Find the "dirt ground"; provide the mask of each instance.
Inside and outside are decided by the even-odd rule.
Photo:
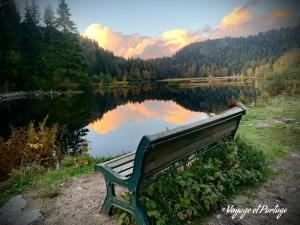
[[[223,204],[221,208],[211,216],[205,219],[203,224],[208,225],[260,225],[277,224],[288,225],[299,224],[300,218],[300,154],[293,153],[274,163],[269,167],[277,174],[259,187],[249,191],[245,194],[236,197]],[[116,219],[107,217],[103,215],[99,212],[105,197],[106,191],[105,183],[103,177],[99,174],[93,173],[80,178],[75,178],[72,182],[62,185],[60,194],[52,199],[35,199],[32,192],[25,193],[23,196],[27,203],[27,208],[35,209],[39,207],[44,215],[44,220],[35,224],[42,225],[83,225],[113,225],[117,224]],[[278,204],[280,208],[287,208],[287,212],[277,219],[275,214],[248,214],[242,219],[237,218],[232,219],[230,214],[221,209],[226,207],[231,204],[241,208],[254,208],[260,204],[272,207]]]
[[[106,184],[101,174],[92,173],[83,177],[74,179],[71,183],[62,185],[60,193],[55,199],[37,199],[33,197],[35,193],[29,192],[24,194],[24,197],[28,203],[28,207],[33,208],[40,208],[44,216],[44,220],[34,224],[43,225],[113,225],[117,224],[115,218],[110,218],[105,216],[100,213],[101,206],[105,198],[106,192]]]

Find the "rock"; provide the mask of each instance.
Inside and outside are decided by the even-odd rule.
[[[9,200],[4,206],[0,208],[0,220],[2,224],[24,225],[26,225],[42,220],[43,216],[41,214],[39,209],[27,210],[24,209],[26,204],[26,202],[21,195],[17,195]]]
[[[295,123],[297,121],[293,118],[287,118],[283,117],[279,120],[287,124]]]
[[[84,188],[80,186],[75,189],[79,191],[84,191]]]
[[[259,121],[256,121],[255,124],[256,127],[264,128],[272,126],[273,122],[270,120],[263,120]]]
[[[282,121],[278,120],[274,120],[275,123],[282,125],[286,125],[287,124]]]
[[[24,225],[31,224],[35,222],[41,221],[43,218],[43,217],[40,212],[40,210],[37,209],[31,210],[25,213],[22,214],[24,215],[18,218],[16,218],[16,220],[15,224],[18,225]]]

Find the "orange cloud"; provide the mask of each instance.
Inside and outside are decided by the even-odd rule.
[[[180,29],[176,29],[168,31],[162,33],[161,37],[143,37],[138,34],[126,35],[121,34],[123,33],[114,32],[109,28],[96,23],[95,23],[88,26],[88,27],[82,35],[83,36],[93,40],[97,41],[99,45],[105,49],[112,51],[114,54],[128,58],[134,57],[135,58],[139,57],[144,59],[151,58],[166,56],[170,56],[178,50],[186,45],[201,39],[200,35],[196,33],[192,33],[185,30]]]
[[[119,106],[115,109],[104,114],[102,118],[88,125],[89,128],[100,134],[105,134],[110,132],[116,129],[123,124],[129,121],[137,121],[148,118],[160,118],[166,122],[180,125],[181,124],[187,123],[191,120],[195,120],[201,118],[207,118],[208,116],[204,113],[190,111],[182,107],[176,103],[172,101],[147,100],[142,103],[129,103],[125,105]]]
[[[291,10],[277,9],[278,10],[273,10],[271,14],[271,19],[274,20],[275,20],[286,17],[290,17],[292,15],[292,11]]]
[[[109,28],[100,24],[96,23],[89,25],[88,27],[82,35],[82,36],[87,37],[98,42],[99,46],[103,47],[103,48],[113,52],[117,55],[120,56],[128,55],[129,57],[133,56],[126,52],[131,48],[135,49],[139,47],[136,47],[141,43],[143,43],[144,38],[137,34],[135,34],[127,36],[123,35],[122,33],[114,32]]]
[[[194,34],[182,29],[174,29],[172,30],[166,31],[162,33],[162,36],[164,41],[164,45],[169,47],[170,50],[173,54],[181,48],[193,42],[199,41],[201,38],[199,34],[198,33]]]
[[[122,56],[126,58],[134,57],[137,56],[142,55],[144,51],[147,46],[150,46],[156,43],[156,39],[146,38],[137,43],[135,46],[129,47],[126,51]]]
[[[242,8],[239,6],[238,6],[230,13],[223,18],[220,24],[221,29],[225,29],[229,27],[236,26],[243,24],[250,21],[252,19],[252,15],[250,11],[246,8]]]

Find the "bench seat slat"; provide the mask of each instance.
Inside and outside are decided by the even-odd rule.
[[[127,163],[114,168],[112,169],[118,173],[120,173],[129,169],[133,167],[134,165],[134,160],[131,161]]]
[[[127,177],[131,176],[131,175],[133,172],[133,168],[131,168],[127,170],[120,173],[118,173],[122,176]]]
[[[135,157],[135,152],[131,152],[133,153],[129,153],[125,155],[109,161],[102,164],[103,165],[105,165],[113,169],[114,168],[124,164],[128,164],[126,163],[133,161]]]

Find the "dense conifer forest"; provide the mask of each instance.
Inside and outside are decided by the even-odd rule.
[[[188,45],[177,52],[174,56],[148,60],[136,59],[125,59],[103,49],[94,41],[81,37],[74,23],[70,18],[72,14],[66,0],[59,0],[56,11],[49,6],[43,10],[39,9],[35,1],[31,1],[20,11],[13,0],[1,0],[0,9],[0,62],[1,66],[0,75],[0,86],[11,87],[17,90],[72,90],[89,88],[90,84],[100,82],[109,83],[115,81],[135,81],[154,80],[177,77],[198,77],[244,75],[253,75],[256,68],[263,65],[270,66],[282,55],[287,51],[300,47],[300,26],[269,31],[252,36],[235,38],[228,37],[214,40],[208,40]]]

